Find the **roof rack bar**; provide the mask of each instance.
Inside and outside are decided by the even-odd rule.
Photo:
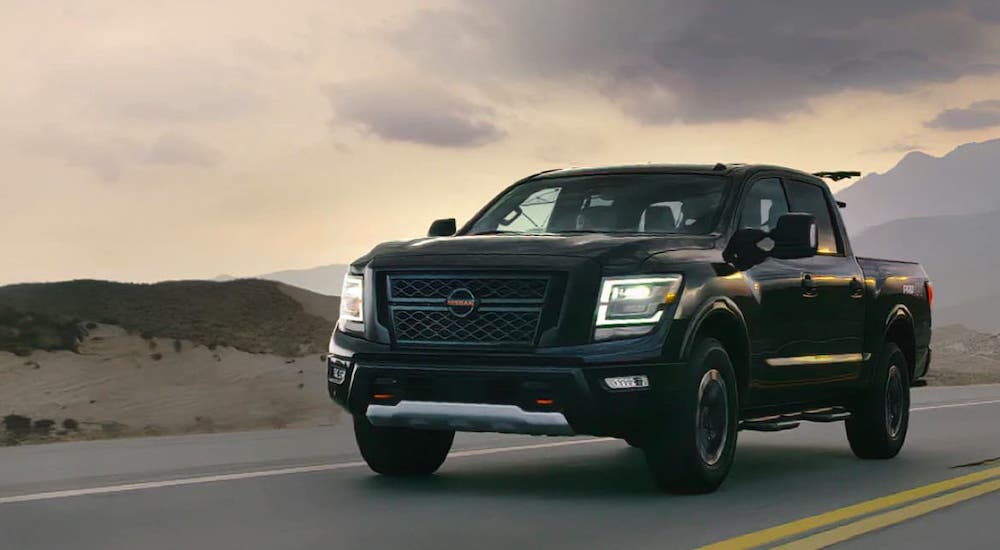
[[[834,181],[861,176],[861,171],[822,171],[820,172],[813,173],[813,175],[821,178],[827,178]]]

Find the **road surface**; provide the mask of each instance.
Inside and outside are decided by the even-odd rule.
[[[797,430],[773,434],[741,432],[735,468],[719,493],[689,497],[658,494],[652,487],[640,452],[617,440],[460,434],[451,455],[437,476],[419,481],[377,478],[360,461],[348,423],[326,428],[66,443],[0,449],[0,549],[73,549],[424,548],[430,549],[689,548],[718,543],[720,547],[765,546],[859,548],[998,548],[1000,541],[1000,463],[987,461],[1000,456],[1000,385],[915,389],[909,437],[901,456],[889,461],[860,461],[851,454],[841,425],[804,424]]]

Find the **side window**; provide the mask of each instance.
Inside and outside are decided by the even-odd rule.
[[[786,181],[786,188],[792,210],[798,212],[804,212],[815,215],[818,235],[818,254],[834,254],[843,252],[839,244],[832,220],[831,211],[831,206],[823,189],[817,185],[796,181]]]
[[[525,232],[538,231],[544,231],[547,227],[555,204],[562,188],[557,187],[540,190],[530,195],[523,201],[503,219],[499,223],[499,227],[504,230]]]
[[[743,203],[739,225],[740,228],[751,228],[769,231],[775,227],[778,217],[790,211],[781,182],[778,178],[768,178],[754,182]]]

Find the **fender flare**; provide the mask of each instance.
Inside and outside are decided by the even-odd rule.
[[[751,349],[748,328],[745,317],[739,307],[731,298],[724,296],[715,296],[705,301],[692,317],[684,335],[679,356],[683,360],[687,360],[695,343],[694,339],[700,331],[705,320],[710,316],[720,311],[732,317],[740,327],[748,353]]]
[[[904,323],[906,327],[915,338],[915,333],[916,329],[912,313],[906,305],[899,303],[895,303],[889,308],[889,312],[884,318],[882,325],[873,336],[877,335],[878,341],[870,344],[867,351],[871,352],[873,358],[879,357],[889,334],[891,327],[897,323]],[[908,350],[913,352],[912,357],[905,348],[903,351],[907,356],[908,362],[913,362],[909,366],[911,376],[918,371],[916,349]]]

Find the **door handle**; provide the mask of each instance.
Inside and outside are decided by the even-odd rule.
[[[864,286],[856,277],[851,280],[849,287],[849,294],[850,298],[854,299],[858,299],[864,297]]]
[[[809,272],[802,275],[801,284],[802,295],[805,297],[814,297],[818,295],[818,285]]]

